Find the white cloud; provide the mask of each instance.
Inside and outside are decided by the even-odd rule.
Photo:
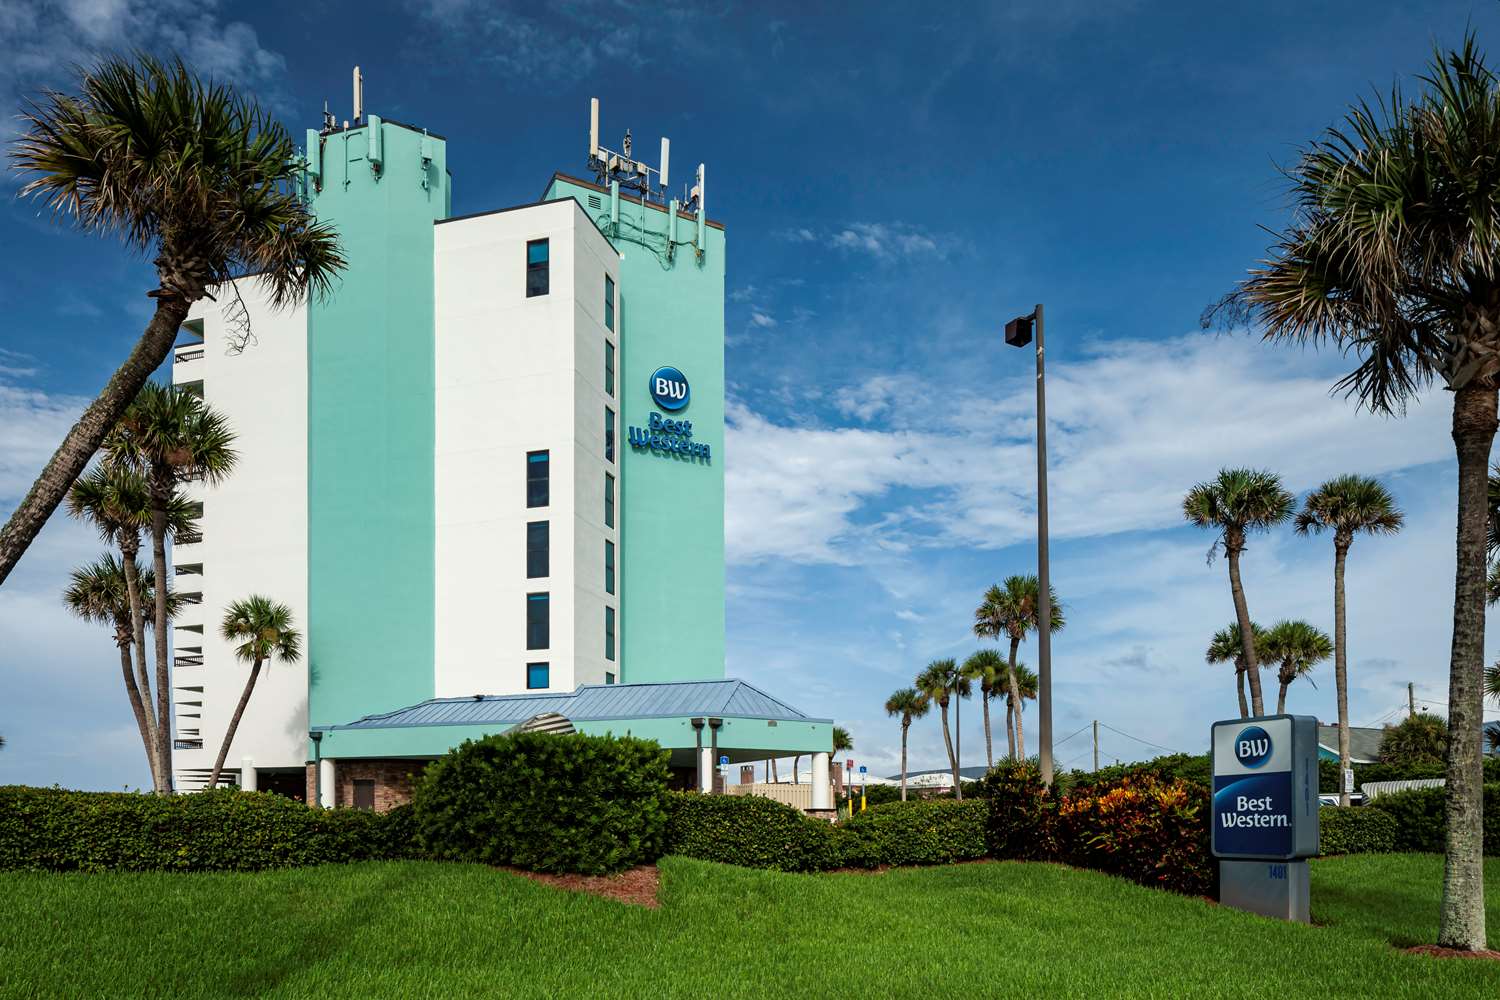
[[[766,313],[759,310],[752,310],[750,320],[751,324],[760,328],[773,328],[778,325],[777,320]]]
[[[1442,396],[1414,405],[1406,419],[1380,419],[1327,392],[1339,369],[1329,360],[1244,339],[1191,335],[1158,341],[1108,341],[1077,359],[1051,365],[1048,382],[1050,515],[1053,538],[1075,538],[1178,525],[1182,492],[1226,464],[1272,467],[1297,491],[1340,471],[1383,473],[1451,456]],[[1032,536],[1034,521],[1034,398],[1031,378],[1019,375],[987,391],[956,390],[915,377],[878,376],[830,392],[840,413],[867,423],[879,416],[880,428],[778,424],[736,402],[729,408],[726,541],[731,560],[743,562],[769,558],[845,564],[905,548],[943,546],[1002,547]]]
[[[918,227],[903,223],[872,223],[854,222],[832,233],[828,239],[832,245],[841,249],[863,252],[882,260],[890,260],[900,257],[933,256],[942,257],[945,253],[937,237]]]

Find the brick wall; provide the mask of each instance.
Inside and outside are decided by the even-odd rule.
[[[352,807],[354,803],[354,780],[371,780],[375,781],[374,802],[376,812],[383,812],[411,801],[414,781],[425,769],[429,761],[408,759],[388,760],[335,760],[335,807]],[[315,801],[316,765],[308,764],[307,769],[307,793],[309,802]]]

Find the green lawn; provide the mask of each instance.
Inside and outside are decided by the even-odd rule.
[[[1437,856],[1358,856],[1313,863],[1314,928],[1277,923],[1086,872],[1039,864],[991,863],[862,875],[787,876],[678,859],[663,860],[663,907],[652,911],[552,889],[483,867],[426,863],[371,863],[259,874],[0,875],[0,997],[378,997],[545,996],[609,997],[978,996],[1257,996],[1278,1000],[1307,996],[1500,997],[1500,963],[1428,959],[1403,955],[1390,945],[1433,940],[1442,864]],[[1487,863],[1491,943],[1500,942],[1500,859]]]

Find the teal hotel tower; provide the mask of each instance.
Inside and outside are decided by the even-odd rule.
[[[424,764],[466,739],[528,726],[653,738],[670,751],[679,784],[710,790],[724,764],[798,754],[814,762],[810,809],[826,810],[831,724],[724,673],[725,423],[724,314],[727,230],[707,213],[706,169],[700,164],[680,198],[670,197],[667,141],[655,167],[633,155],[629,133],[618,153],[599,144],[597,101],[576,174],[554,173],[534,203],[455,215],[448,137],[365,111],[357,69],[353,117],[306,131],[303,193],[314,214],[337,228],[348,265],[331,297],[277,312],[253,275],[192,313],[174,355],[173,382],[200,394],[234,426],[242,462],[232,479],[193,486],[203,529],[173,548],[178,587],[194,599],[173,630],[178,787],[202,787],[246,671],[212,629],[219,608],[246,593],[264,593],[291,605],[306,636],[304,662],[269,668],[239,728],[226,771],[241,787],[274,789],[331,805],[386,808],[405,800]]]

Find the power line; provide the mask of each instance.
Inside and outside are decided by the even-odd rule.
[[[1054,742],[1054,748],[1061,745],[1066,742],[1088,730],[1093,722],[1086,724],[1078,730],[1061,740]]]
[[[1186,753],[1186,751],[1165,746],[1133,736],[1105,723],[1100,722],[1101,726],[1123,736],[1159,750],[1164,750],[1171,753]]]

